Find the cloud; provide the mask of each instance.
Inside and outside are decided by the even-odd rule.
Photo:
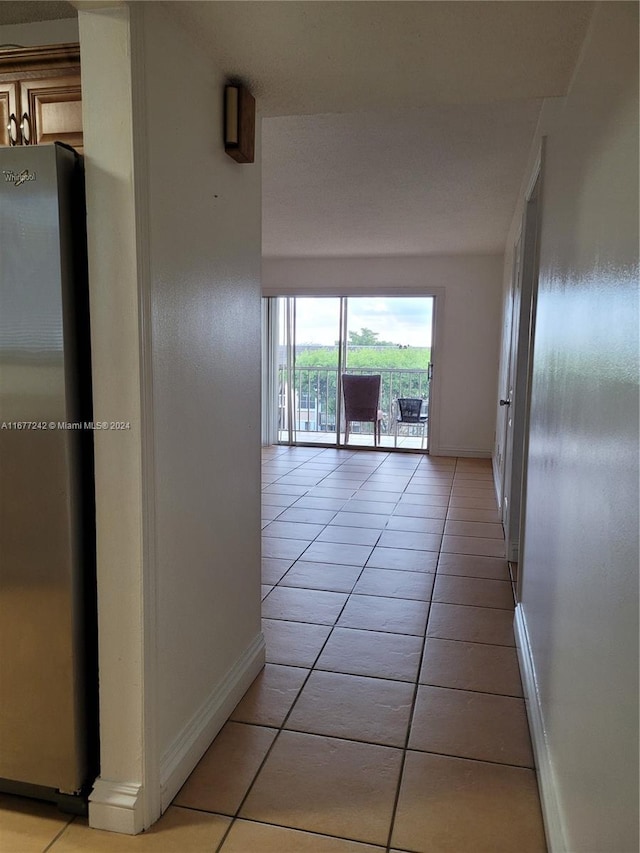
[[[401,345],[430,346],[432,339],[432,297],[348,297],[347,302],[347,325],[349,330],[358,331],[363,327],[378,332],[381,340],[389,340]],[[297,343],[305,344],[333,345],[339,336],[339,297],[298,297],[296,303]]]

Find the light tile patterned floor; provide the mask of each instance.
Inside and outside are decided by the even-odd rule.
[[[263,611],[268,663],[166,813],[150,832],[131,838],[87,830],[85,821],[62,818],[46,806],[0,797],[0,850],[59,853],[149,851],[153,853],[375,853],[403,851],[423,853],[541,853],[546,849],[512,628],[513,597],[488,461],[328,449],[275,447],[264,450]]]

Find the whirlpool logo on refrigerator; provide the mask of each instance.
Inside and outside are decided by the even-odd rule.
[[[36,173],[32,172],[28,169],[25,169],[19,172],[16,172],[12,170],[3,170],[4,180],[8,183],[12,183],[15,187],[19,187],[24,184],[36,180]]]

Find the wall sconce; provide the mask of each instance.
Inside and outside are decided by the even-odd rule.
[[[237,84],[225,85],[224,120],[224,140],[225,152],[238,163],[253,163],[255,158],[255,100],[249,91],[241,85]]]

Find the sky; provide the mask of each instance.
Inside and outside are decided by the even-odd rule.
[[[432,313],[433,299],[427,298],[349,297],[347,301],[347,330],[359,332],[363,327],[379,333],[379,339],[389,341],[399,345],[422,346],[431,346]],[[335,344],[339,336],[339,297],[297,297],[296,304],[297,343],[331,345]]]

